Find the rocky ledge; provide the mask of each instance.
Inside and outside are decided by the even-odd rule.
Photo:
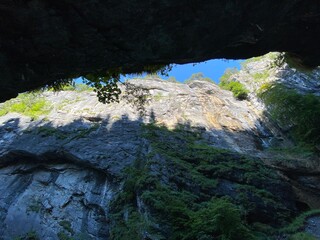
[[[293,144],[282,129],[270,122],[266,123],[261,112],[252,99],[240,101],[234,98],[231,92],[221,89],[212,82],[194,81],[188,84],[172,83],[157,79],[135,79],[130,82],[141,89],[146,100],[143,107],[126,97],[117,104],[104,105],[98,102],[94,93],[87,91],[65,91],[55,92],[47,91],[1,104],[2,111],[15,104],[36,99],[46,111],[34,108],[32,113],[3,112],[0,118],[0,190],[0,233],[4,240],[16,238],[27,239],[105,239],[209,239],[213,236],[233,238],[236,232],[245,239],[265,239],[269,236],[286,238],[304,227],[298,229],[286,228],[294,218],[304,211],[320,208],[319,168],[297,169],[284,164],[270,164],[273,155],[268,151],[272,146],[285,147]],[[306,230],[318,236],[311,225],[319,219],[311,211]],[[228,221],[227,225],[233,226],[231,230],[219,222],[219,211],[223,211]],[[222,228],[213,228],[217,224]]]

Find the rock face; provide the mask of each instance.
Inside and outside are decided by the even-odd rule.
[[[296,54],[306,65],[317,66],[320,62],[318,48],[319,36],[319,5],[317,1],[286,0],[275,2],[265,0],[240,2],[232,0],[224,1],[190,1],[186,2],[168,1],[127,1],[82,0],[74,2],[64,1],[46,1],[30,0],[28,1],[8,1],[0,4],[0,68],[1,88],[0,102],[15,97],[18,93],[44,86],[56,80],[83,75],[89,73],[121,67],[124,72],[139,71],[146,65],[195,62],[216,58],[246,58],[263,54],[269,51],[284,51]]]
[[[260,111],[252,97],[251,101],[238,101],[228,92],[209,82],[195,81],[188,84],[172,83],[154,79],[134,79],[131,83],[145,90],[148,101],[143,111],[138,112],[136,106],[124,99],[118,104],[104,105],[98,102],[94,93],[85,91],[44,92],[34,97],[45,98],[51,109],[46,115],[31,118],[22,114],[11,112],[0,117],[0,234],[4,240],[27,236],[37,235],[39,239],[183,239],[195,239],[194,236],[184,237],[181,232],[187,232],[180,223],[198,233],[191,220],[199,215],[199,204],[209,204],[213,197],[229,196],[232,202],[244,209],[248,224],[258,223],[276,227],[283,226],[301,211],[310,207],[319,208],[318,179],[313,175],[306,176],[289,168],[276,170],[266,165],[262,160],[270,158],[270,154],[265,151],[284,133],[271,123],[265,125]],[[307,192],[312,192],[313,203],[298,196],[302,188]],[[284,137],[276,146],[291,146],[292,142]],[[173,202],[175,209],[169,209]]]

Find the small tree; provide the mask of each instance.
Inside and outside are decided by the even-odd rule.
[[[178,83],[177,79],[173,76],[170,76],[167,80],[168,82],[177,83]]]
[[[197,73],[195,73],[190,76],[186,81],[185,79],[185,83],[187,84],[193,81],[198,80],[202,81],[213,82],[212,79],[209,78],[204,76],[205,75],[201,72]]]
[[[219,78],[221,84],[222,84],[226,83],[230,81],[230,77],[235,74],[239,72],[240,71],[236,68],[227,68],[224,73],[220,78],[220,80]]]

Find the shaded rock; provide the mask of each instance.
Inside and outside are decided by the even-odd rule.
[[[50,112],[45,115],[34,118],[15,113],[9,113],[0,117],[0,232],[5,240],[20,236],[35,231],[41,239],[56,239],[66,237],[93,239],[115,239],[115,234],[124,232],[155,239],[159,236],[166,238],[172,233],[171,213],[190,217],[190,211],[196,212],[200,206],[207,204],[212,198],[226,196],[243,211],[249,224],[257,222],[276,227],[282,226],[287,223],[302,210],[300,206],[310,207],[308,202],[300,196],[296,188],[317,191],[317,176],[305,174],[307,169],[302,169],[298,172],[282,165],[269,167],[262,161],[271,157],[267,150],[270,145],[263,143],[271,138],[279,138],[279,131],[271,122],[265,123],[260,110],[250,100],[238,101],[233,97],[231,92],[223,90],[213,83],[196,80],[188,84],[171,83],[160,80],[135,79],[129,82],[149,92],[143,115],[139,114],[135,105],[123,99],[120,103],[107,105],[100,104],[92,92],[61,91],[57,93],[46,91],[41,94],[51,105]],[[179,206],[187,206],[185,212],[176,209],[163,215],[159,209],[160,204],[171,198]],[[293,144],[285,138],[280,141],[282,146]],[[320,196],[314,195],[312,201],[317,202]],[[14,223],[17,227],[12,229]]]
[[[187,3],[174,1],[122,1],[84,0],[73,2],[65,1],[61,2],[32,0],[26,1],[3,2],[0,7],[0,56],[1,102],[17,95],[17,93],[41,87],[56,80],[79,76],[98,71],[119,68],[128,73],[141,71],[145,65],[197,62],[215,58],[246,58],[264,54],[270,51],[285,51],[296,54],[306,65],[313,67],[320,64],[318,48],[319,37],[319,7],[317,1],[295,1],[287,0],[279,2],[263,1],[236,2],[232,0],[224,1],[191,1]]]

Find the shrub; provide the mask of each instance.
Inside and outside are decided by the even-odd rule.
[[[268,71],[269,70],[266,70],[262,72],[258,72],[252,75],[253,78],[255,82],[258,82],[265,81],[270,75]]]
[[[236,68],[227,68],[224,73],[220,78],[219,81],[220,79],[220,83],[224,82],[225,83],[229,82],[231,77],[232,76],[240,71]]]
[[[293,235],[288,239],[290,240],[316,240],[316,238],[311,235],[307,233],[303,233],[301,232],[302,233],[297,233]]]
[[[213,83],[213,80],[207,77],[205,77],[203,73],[199,72],[200,73],[196,73],[192,74],[187,80],[186,79],[184,83],[188,84],[192,82],[192,81],[196,81],[196,80],[209,82]]]
[[[299,94],[296,90],[290,89],[280,84],[265,86],[263,90],[257,95],[264,101],[271,115],[271,117],[281,125],[287,126],[291,127],[289,131],[292,137],[298,142],[313,144],[320,144],[320,127],[319,123],[320,113],[320,97],[310,94]]]
[[[209,202],[202,208],[196,212],[192,214],[190,222],[190,228],[188,239],[211,239],[211,236],[217,236],[217,239],[226,240],[239,239],[254,239],[247,227],[242,223],[241,217],[240,210],[226,198],[214,198]]]
[[[285,53],[281,55],[283,59],[283,61],[287,63],[290,68],[294,68],[301,72],[306,73],[311,73],[316,67],[317,66],[307,64],[307,63],[303,61],[303,60],[299,55],[291,53]]]
[[[38,240],[40,239],[35,231],[31,231],[27,233],[22,236],[20,236],[13,239],[15,240]]]
[[[232,78],[231,80],[232,76],[238,72],[238,69],[236,68],[229,68],[225,70],[224,74],[220,77],[220,81],[219,86],[223,89],[228,90],[233,92],[234,97],[238,99],[238,100],[242,100],[247,99],[249,91],[248,91],[242,83],[235,81]]]
[[[77,92],[92,91],[93,91],[93,88],[85,84],[81,83],[82,84],[77,84],[75,85],[75,89]]]
[[[247,99],[249,91],[246,89],[242,83],[233,81],[227,82],[221,81],[223,82],[220,82],[219,86],[223,89],[231,91],[236,99],[240,100],[244,100]]]
[[[297,233],[293,235],[290,238],[289,236],[289,240],[317,240],[316,238],[311,235],[310,234],[301,232],[302,233]]]
[[[0,116],[2,116],[10,112],[16,112],[30,117],[36,120],[39,116],[48,114],[50,112],[51,108],[50,103],[44,98],[39,95],[41,94],[33,93],[24,93],[19,95],[17,98],[10,100],[4,103],[0,108]]]
[[[155,73],[150,73],[152,74],[146,74],[144,77],[145,80],[162,80],[161,76],[159,74]]]
[[[177,79],[173,76],[170,76],[167,80],[168,82],[177,83],[178,83]]]
[[[316,210],[311,210],[303,213],[299,216],[294,219],[289,225],[281,229],[281,232],[285,233],[289,233],[290,234],[295,233],[302,229],[307,219],[307,218],[311,217],[315,215],[319,215],[320,214],[320,210],[318,209],[314,209]]]

